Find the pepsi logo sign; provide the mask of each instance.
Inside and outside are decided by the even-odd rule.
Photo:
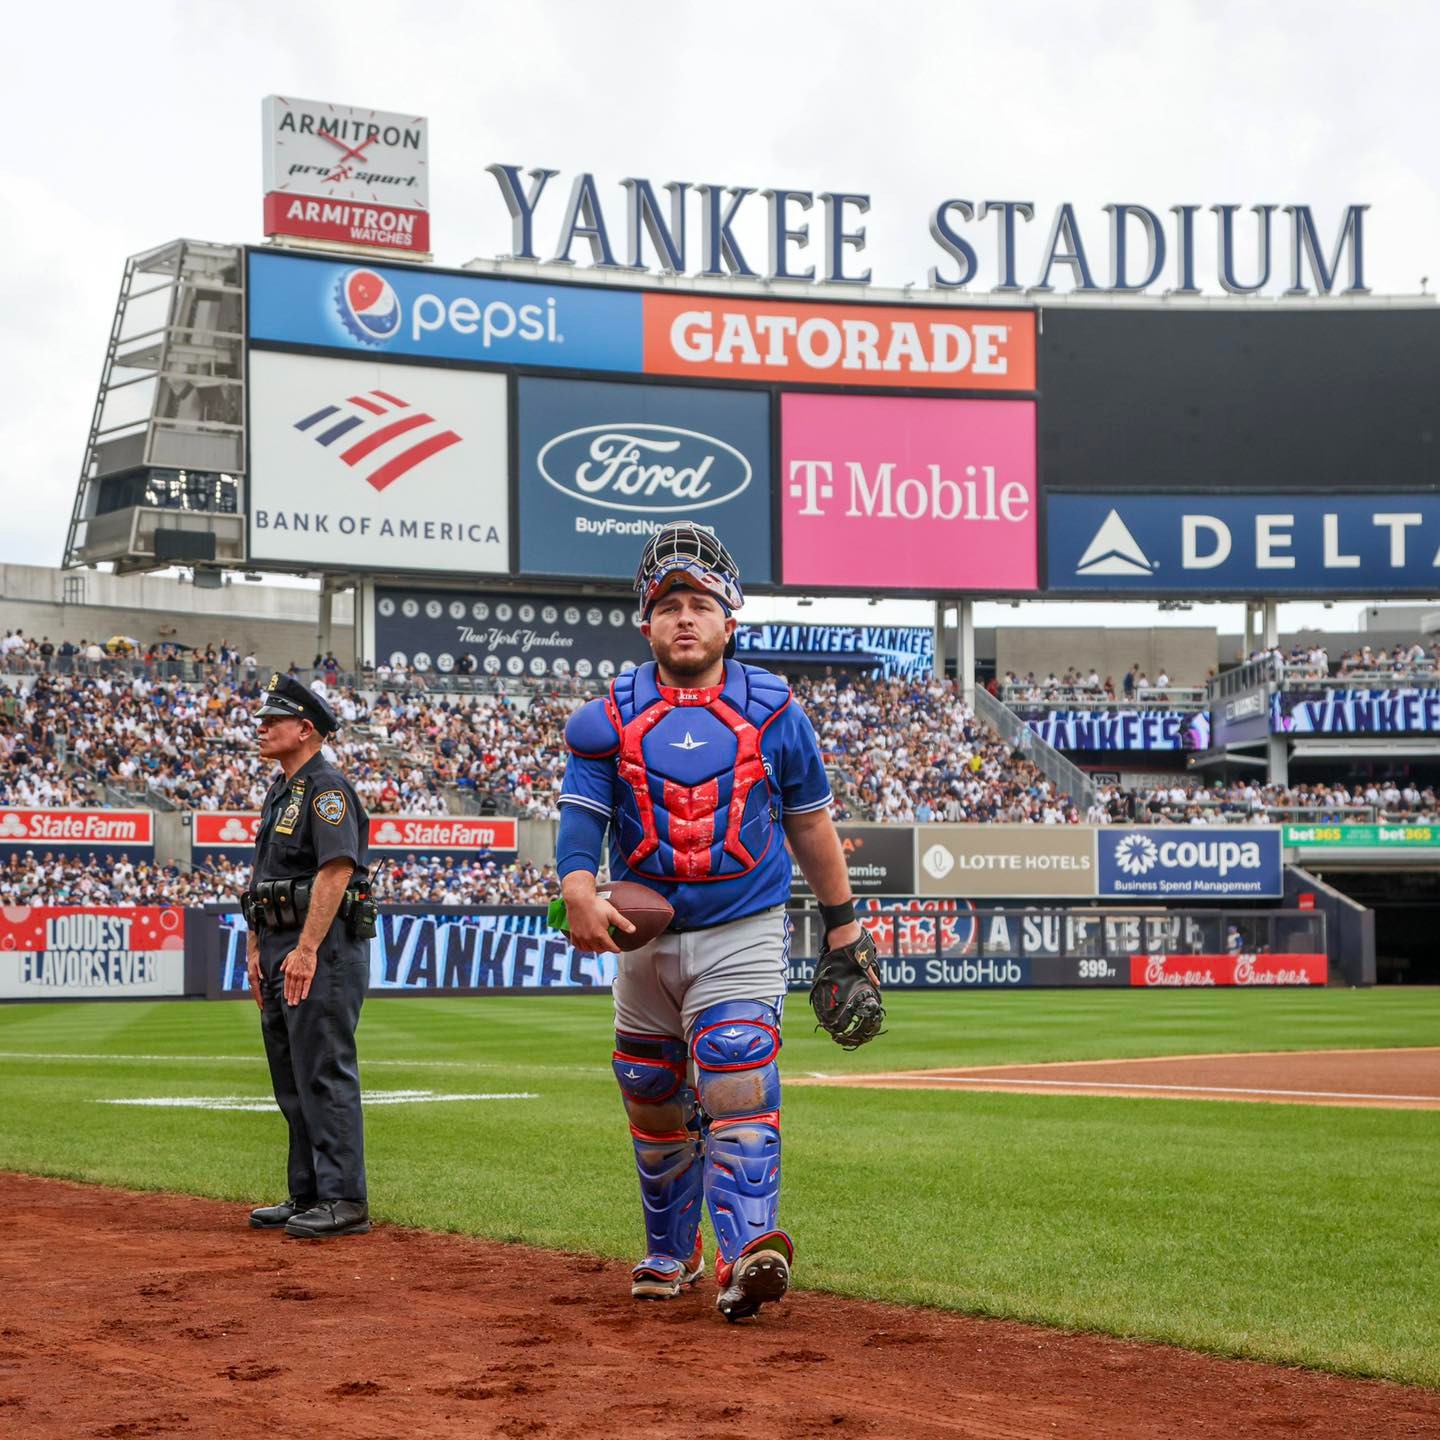
[[[749,488],[753,473],[751,463],[739,449],[709,434],[667,425],[619,422],[582,427],[553,437],[539,451],[536,464],[546,482],[569,497],[616,511],[676,513],[710,508],[732,500]]]
[[[346,272],[337,283],[335,296],[338,315],[347,332],[363,343],[376,346],[385,344],[398,333],[402,317],[402,309],[398,296],[385,278],[373,270],[357,269]]]

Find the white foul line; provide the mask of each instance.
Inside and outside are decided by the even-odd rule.
[[[1109,1081],[1105,1080],[1064,1080],[1012,1078],[981,1076],[946,1076],[929,1073],[920,1076],[899,1072],[890,1074],[858,1074],[851,1078],[857,1083],[879,1080],[905,1080],[913,1084],[922,1077],[926,1084],[969,1084],[982,1087],[1001,1086],[1029,1087],[1038,1086],[1091,1090],[1100,1089],[1118,1089],[1210,1094],[1229,1094],[1320,1099],[1406,1101],[1440,1104],[1440,1095],[1379,1094],[1360,1092],[1321,1092],[1298,1090]]]
[[[185,1097],[154,1097],[114,1098],[95,1101],[101,1104],[158,1108],[175,1108],[235,1112],[271,1112],[277,1108],[273,1098],[240,1096]],[[443,1103],[500,1100],[520,1100],[540,1098],[537,1094],[529,1092],[454,1094],[439,1094],[426,1090],[401,1090],[397,1091],[373,1091],[361,1096],[365,1108],[385,1105]]]
[[[138,1061],[169,1063],[265,1064],[264,1052],[241,1055],[38,1052],[0,1051],[0,1061],[73,1061],[123,1063]],[[362,1070],[377,1067],[432,1068],[469,1070],[480,1069],[515,1069],[516,1065],[499,1062],[423,1059],[372,1058],[362,1057],[360,1063]],[[608,1073],[608,1066],[565,1066],[526,1064],[524,1070],[591,1075]]]

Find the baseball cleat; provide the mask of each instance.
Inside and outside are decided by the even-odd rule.
[[[754,1316],[763,1304],[779,1301],[788,1290],[794,1245],[782,1230],[761,1237],[750,1245],[733,1264],[728,1266],[722,1261],[717,1267],[717,1275],[722,1287],[715,1306],[730,1323]]]
[[[632,1298],[664,1300],[677,1298],[682,1290],[696,1282],[704,1274],[703,1244],[698,1236],[695,1248],[688,1265],[669,1256],[649,1255],[632,1269],[632,1291]]]

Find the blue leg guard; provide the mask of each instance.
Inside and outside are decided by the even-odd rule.
[[[762,1002],[736,1001],[709,1006],[698,1016],[692,1039],[700,1104],[710,1123],[705,1144],[704,1191],[721,1256],[718,1272],[723,1285],[736,1260],[758,1241],[775,1235],[780,1183],[780,1082],[776,1058],[781,1044],[776,1010]]]
[[[702,1174],[699,1122],[694,1092],[686,1082],[688,1054],[683,1041],[669,1037],[643,1036],[617,1032],[613,1066],[629,1117],[644,1212],[647,1254],[641,1265],[657,1272],[699,1273],[698,1232],[701,1215]]]

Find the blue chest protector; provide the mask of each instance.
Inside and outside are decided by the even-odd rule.
[[[757,866],[773,842],[775,819],[770,780],[760,746],[765,731],[791,700],[790,688],[776,675],[732,660],[726,662],[724,683],[703,690],[660,686],[654,663],[647,663],[614,679],[601,716],[594,702],[577,711],[567,728],[567,741],[574,752],[594,758],[615,756],[621,785],[615,823],[619,849],[634,874],[669,882],[726,880],[747,874]]]

